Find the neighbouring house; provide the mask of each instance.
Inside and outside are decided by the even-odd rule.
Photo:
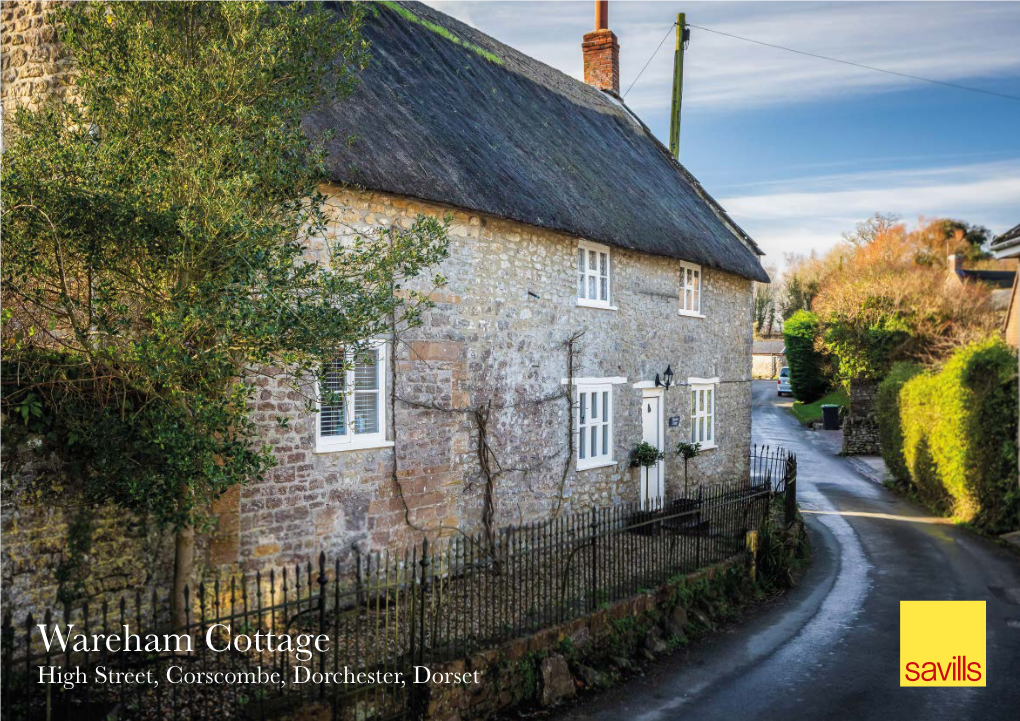
[[[1014,278],[1003,324],[1003,329],[1006,342],[1014,348],[1020,348],[1020,223],[995,239],[989,248],[996,258],[1012,261],[1018,267]],[[1018,356],[1018,373],[1020,373],[1020,356]],[[1020,448],[1020,431],[1018,431],[1018,448]],[[1020,396],[1017,403],[1020,405]]]
[[[331,380],[346,402],[305,414],[290,388],[266,378],[254,414],[280,461],[264,481],[227,494],[215,507],[219,525],[205,544],[208,567],[240,564],[248,570],[308,559],[321,550],[342,560],[356,547],[389,550],[430,535],[480,530],[487,505],[494,525],[537,520],[598,504],[645,501],[676,489],[684,470],[671,451],[679,441],[699,441],[703,453],[691,462],[691,477],[701,483],[737,484],[748,479],[751,415],[752,281],[768,282],[757,246],[624,103],[619,94],[619,44],[605,22],[581,40],[586,82],[578,81],[426,5],[403,3],[372,3],[363,27],[373,58],[352,97],[308,116],[309,129],[334,131],[326,193],[334,221],[329,238],[309,238],[309,253],[322,253],[326,244],[384,224],[409,225],[417,213],[452,216],[450,255],[440,269],[449,284],[432,294],[435,305],[421,328],[377,340],[373,353]],[[630,450],[643,439],[666,451],[666,457],[644,482],[628,461]],[[479,467],[480,445],[490,451],[488,468]],[[287,428],[274,422],[281,413],[292,418]],[[672,387],[659,383],[672,370]]]
[[[1014,348],[1020,347],[1020,297],[1018,297],[1018,284],[1020,284],[1020,273],[1012,271],[1013,276],[1006,305],[1006,312],[1003,324],[1003,329],[1006,342]],[[1020,225],[1017,225],[996,238],[990,246],[990,250],[996,258],[1010,261],[1020,267]]]
[[[1004,312],[1008,309],[1017,274],[1015,270],[991,269],[963,269],[963,256],[953,254],[948,256],[947,263],[948,268],[946,281],[947,285],[961,285],[968,282],[973,282],[985,284],[991,289],[990,301],[995,309]]]
[[[752,343],[752,377],[756,379],[770,379],[777,378],[781,368],[786,365],[785,356],[785,344],[783,340],[760,340],[756,339]]]

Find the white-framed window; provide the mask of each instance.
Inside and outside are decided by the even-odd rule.
[[[679,298],[679,314],[698,317],[704,317],[701,310],[702,269],[699,265],[681,262],[680,267]]]
[[[376,341],[356,353],[348,353],[339,357],[325,368],[321,383],[316,389],[319,406],[316,418],[315,452],[328,452],[391,446],[392,442],[386,441],[385,391],[388,345],[382,341]]]
[[[607,383],[593,384],[579,384],[577,386],[577,421],[578,435],[576,449],[578,470],[604,466],[613,464],[613,416],[612,385]]]
[[[691,379],[698,382],[690,382],[691,402],[691,411],[690,416],[691,428],[690,439],[692,443],[700,443],[702,449],[716,448],[715,420],[716,416],[715,411],[717,379]]]
[[[611,279],[611,265],[610,248],[604,245],[585,241],[579,241],[577,255],[577,304],[583,306],[614,309],[611,303],[612,298]]]

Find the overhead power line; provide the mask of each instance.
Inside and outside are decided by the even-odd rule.
[[[810,57],[904,78],[976,93],[980,93],[1020,102],[1020,96],[1013,95],[975,87],[889,70],[868,65],[791,48],[733,34],[693,24],[687,22],[688,26],[719,35],[763,46],[786,51]]]
[[[676,24],[674,22],[668,29],[660,42],[641,70],[628,87],[622,96],[625,98],[654,58],[664,43],[666,39],[671,33]]]

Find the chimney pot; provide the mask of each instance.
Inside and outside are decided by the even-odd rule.
[[[963,257],[956,254],[952,254],[948,256],[948,266],[950,271],[958,275],[963,271]]]
[[[584,35],[582,45],[585,82],[601,90],[611,91],[619,96],[619,46],[616,36],[608,27],[608,0],[596,0],[596,29],[592,32]]]

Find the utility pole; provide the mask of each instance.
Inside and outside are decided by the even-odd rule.
[[[670,150],[674,157],[679,160],[681,108],[683,79],[683,64],[685,47],[689,39],[689,30],[686,25],[685,18],[685,13],[678,13],[676,20],[676,36],[675,47],[670,134]]]

